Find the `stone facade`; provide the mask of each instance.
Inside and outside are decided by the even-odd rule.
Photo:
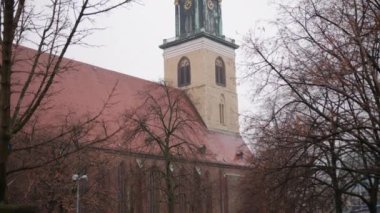
[[[164,49],[164,59],[165,81],[176,88],[178,84],[178,63],[183,57],[187,57],[190,61],[191,73],[191,84],[182,88],[187,90],[190,98],[196,107],[203,120],[209,129],[225,131],[235,133],[239,133],[238,116],[238,105],[236,89],[235,53],[233,48],[219,43],[205,37],[201,37],[175,46]],[[221,86],[216,83],[215,66],[215,60],[219,57],[222,59],[225,66],[226,82],[226,86]],[[224,122],[220,121],[219,105],[224,101]]]
[[[223,35],[222,28],[222,13],[220,0],[175,0],[176,27],[176,37],[173,39],[165,39],[163,44],[159,47],[164,50],[164,60],[165,80],[170,85],[187,91],[189,96],[196,108],[203,121],[210,130],[222,131],[237,134],[239,133],[238,115],[238,104],[236,86],[235,51],[238,47],[234,42],[234,40],[228,39]],[[190,67],[185,70],[181,70],[180,63],[184,57],[190,61]],[[222,65],[222,73],[217,67],[217,59]],[[186,72],[186,78],[181,77],[185,71]],[[187,82],[190,76],[191,81]],[[190,74],[187,73],[190,68]]]

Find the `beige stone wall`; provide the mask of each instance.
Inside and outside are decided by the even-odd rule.
[[[227,131],[235,133],[239,133],[238,114],[238,103],[236,91],[236,83],[235,54],[226,54],[225,49],[230,47],[220,47],[212,41],[208,41],[203,38],[202,43],[207,45],[200,45],[195,42],[191,45],[185,47],[181,45],[174,47],[164,53],[164,58],[165,80],[172,86],[177,87],[178,83],[177,69],[178,64],[182,57],[187,57],[190,61],[191,65],[191,85],[182,88],[187,90],[190,97],[204,121],[209,129]],[[224,87],[216,84],[215,75],[215,61],[217,57],[221,57],[225,63],[226,73],[226,86]],[[220,124],[219,105],[222,95],[224,96],[225,102],[224,124]],[[181,51],[181,48],[184,48],[188,51]],[[211,46],[206,42],[210,42]]]

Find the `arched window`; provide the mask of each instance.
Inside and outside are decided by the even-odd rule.
[[[224,125],[225,123],[225,99],[223,93],[220,98],[219,106],[219,110],[220,124]]]
[[[226,82],[225,67],[224,63],[222,59],[223,58],[218,57],[215,61],[215,68],[216,84],[222,86],[226,86]]]
[[[119,212],[123,212],[127,211],[129,205],[128,200],[128,186],[127,177],[125,169],[126,166],[124,161],[121,161],[118,167],[118,190],[119,188],[118,197],[118,201],[119,199],[118,206]]]
[[[157,167],[156,168],[155,166],[151,168],[149,176],[149,193],[148,197],[149,203],[149,212],[153,213],[157,213],[159,212],[160,200],[160,191],[161,187],[160,182],[160,174],[161,174]]]
[[[184,212],[189,212],[187,211],[188,197],[187,195],[188,191],[187,187],[188,185],[188,181],[183,177],[187,177],[187,173],[185,169],[183,168],[181,168],[179,172],[178,179],[177,187],[178,193],[178,198],[179,208]]]
[[[206,170],[204,179],[205,183],[205,196],[206,208],[206,212],[212,212],[213,207],[212,198],[213,191],[212,188],[212,184],[210,180],[210,174],[208,170],[207,172]]]
[[[181,59],[178,65],[178,87],[182,87],[185,86],[190,85],[191,81],[191,71],[190,62],[188,58],[185,57]]]
[[[204,201],[203,197],[205,194],[203,193],[202,184],[202,178],[200,172],[199,174],[196,168],[194,168],[193,173],[193,181],[192,179],[193,184],[191,186],[191,193],[190,208],[192,211],[193,212],[204,212],[203,209],[203,201]]]

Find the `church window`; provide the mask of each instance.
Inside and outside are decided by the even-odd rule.
[[[181,59],[178,65],[178,87],[182,87],[185,86],[190,85],[191,81],[191,71],[190,62],[188,58],[185,57]]]
[[[160,174],[159,170],[155,167],[153,167],[150,172],[149,181],[149,212],[152,213],[159,213],[159,204],[160,190],[159,192],[160,186]]]
[[[224,104],[220,103],[219,105],[220,119],[220,124],[224,124]]]
[[[209,171],[206,171],[205,176],[205,193],[206,211],[204,212],[209,213],[211,213],[213,208],[212,199],[212,184],[210,180],[210,176]]]
[[[128,196],[127,178],[125,168],[125,162],[123,161],[119,164],[118,169],[118,186],[119,190],[118,195],[118,201],[119,199],[118,206],[119,212],[126,212],[128,208],[128,204],[127,199],[128,201],[127,194]]]
[[[201,180],[201,176],[194,168],[193,175],[193,183],[191,189],[191,199],[190,206],[191,212],[204,212],[202,206],[203,208],[204,199],[201,197],[204,196],[202,188]]]
[[[147,200],[146,191],[147,185],[146,177],[145,175],[150,173],[145,173],[145,171],[138,167],[131,168],[128,172],[133,181],[130,186],[131,188],[129,199],[130,206],[128,211],[125,212],[135,212],[132,210],[136,210],[143,209],[143,206],[147,206]]]
[[[216,84],[222,86],[226,86],[226,81],[225,66],[223,60],[219,57],[218,57],[215,62],[215,68]]]
[[[188,185],[188,181],[186,181],[184,177],[188,176],[187,175],[187,173],[184,168],[181,168],[179,172],[178,181],[178,194],[179,208],[184,212],[188,212],[187,209],[187,198],[188,200],[186,186]]]
[[[224,125],[225,123],[225,99],[223,94],[222,94],[220,99],[219,106],[219,116],[220,124]]]

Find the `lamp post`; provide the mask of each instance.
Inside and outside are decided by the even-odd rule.
[[[77,194],[76,203],[76,213],[79,213],[80,211],[80,180],[85,179],[83,180],[88,180],[88,179],[87,175],[81,175],[81,176],[77,174],[75,174],[72,176],[72,180],[75,181],[76,181],[77,189],[77,191],[76,196]]]

